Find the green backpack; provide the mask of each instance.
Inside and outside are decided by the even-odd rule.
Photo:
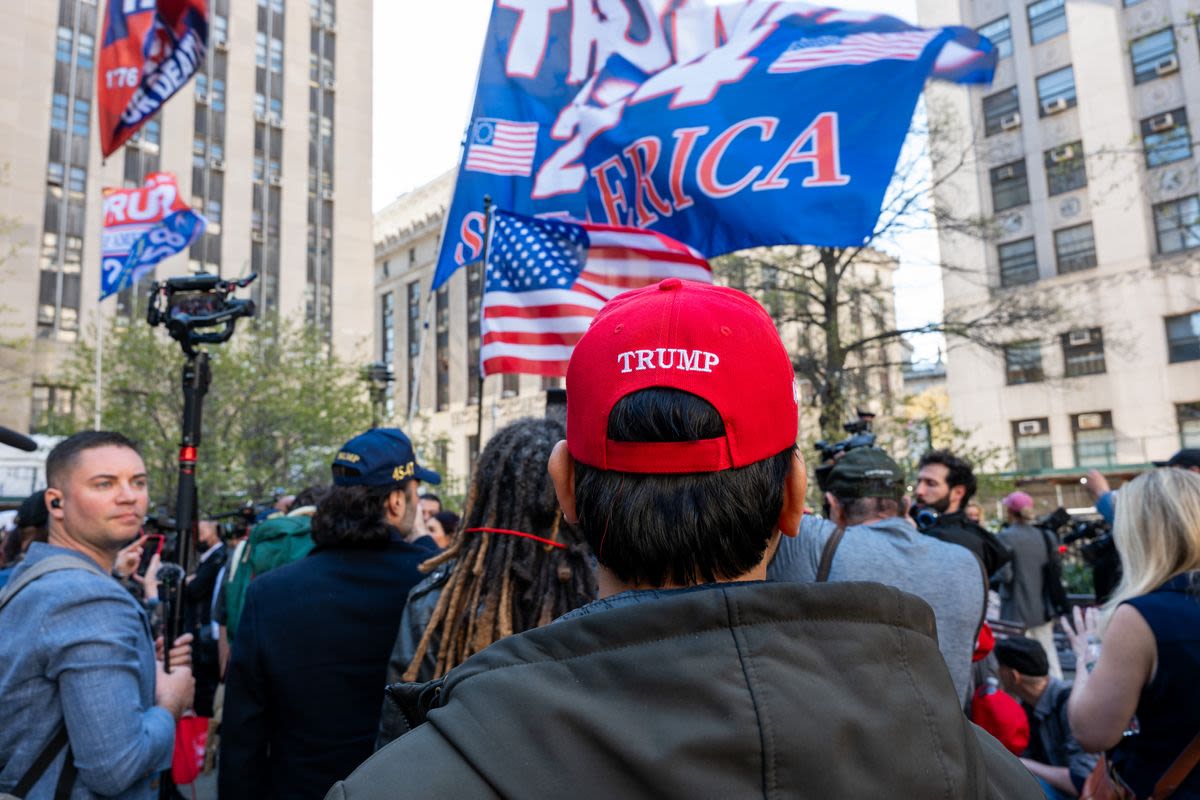
[[[308,555],[315,546],[311,536],[311,515],[273,517],[263,521],[252,530],[233,577],[225,586],[226,622],[229,641],[234,642],[250,582],[261,574],[301,559]]]

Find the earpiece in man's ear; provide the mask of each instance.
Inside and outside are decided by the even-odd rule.
[[[57,498],[53,498],[51,501],[50,506],[55,509],[61,508],[61,499]]]

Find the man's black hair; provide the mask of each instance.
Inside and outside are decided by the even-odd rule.
[[[311,523],[313,542],[319,546],[337,545],[346,546],[381,546],[389,541],[391,530],[386,521],[385,508],[387,499],[393,492],[405,489],[410,478],[403,482],[374,486],[334,486],[320,501]]]
[[[429,492],[425,492],[420,495],[419,500],[432,500],[436,502],[441,506],[442,504],[441,498],[436,494]]]
[[[293,509],[297,509],[310,506],[318,506],[321,501],[330,491],[329,487],[317,485],[313,485],[305,488],[295,495],[292,506]]]
[[[575,467],[577,508],[580,526],[599,561],[624,582],[645,586],[688,585],[734,579],[748,572],[762,560],[782,509],[785,480],[792,461],[793,446],[746,467],[714,472],[681,474],[637,474],[602,470],[577,462]],[[677,389],[649,388],[625,396],[614,407],[609,416],[607,434],[611,440],[631,442],[678,442],[724,437],[725,426],[717,410],[705,400]]]
[[[926,453],[919,461],[918,470],[930,465],[944,465],[947,469],[946,481],[949,488],[961,486],[966,490],[959,506],[960,510],[965,510],[966,505],[974,495],[977,489],[977,482],[973,472],[973,466],[971,462],[961,458],[946,450],[933,450]]]
[[[123,447],[132,450],[140,456],[140,449],[132,440],[120,433],[107,431],[93,431],[78,432],[63,440],[52,449],[47,458],[45,467],[48,486],[60,489],[68,474],[74,466],[80,454],[87,450],[109,446]]]

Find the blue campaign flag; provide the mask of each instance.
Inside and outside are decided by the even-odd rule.
[[[677,9],[674,0],[616,0],[599,11],[591,0],[504,0],[493,7],[472,114],[433,285],[438,288],[457,268],[482,256],[484,237],[483,197],[490,196],[498,207],[529,215],[565,215],[598,223],[649,228],[683,242],[709,257],[747,247],[785,243],[848,246],[860,245],[872,231],[920,91],[930,77],[961,82],[990,82],[996,58],[992,43],[968,28],[919,29],[891,16],[792,3],[698,1]]]
[[[169,173],[151,173],[142,187],[105,190],[100,301],[135,283],[139,278],[151,271],[159,261],[183,251],[202,234],[206,226],[205,218],[190,208],[180,197],[175,176]]]

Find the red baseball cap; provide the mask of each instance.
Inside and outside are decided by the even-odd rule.
[[[622,293],[605,304],[575,347],[568,366],[567,440],[570,453],[578,461],[600,469],[623,472],[664,474],[709,472],[742,467],[769,458],[794,445],[798,430],[798,394],[792,365],[773,322],[761,305],[744,293],[725,287],[670,278],[655,285]],[[726,432],[722,437],[698,441],[641,443],[612,441],[607,436],[608,417],[615,404],[628,394],[651,387],[679,389],[708,401],[720,413]]]

